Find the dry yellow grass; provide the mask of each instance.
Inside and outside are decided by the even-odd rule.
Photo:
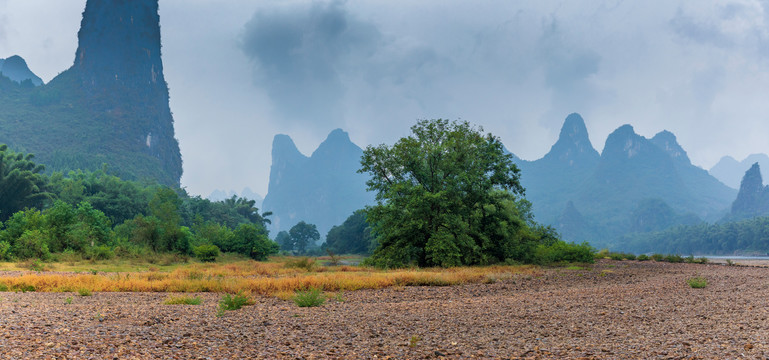
[[[534,266],[499,266],[475,267],[386,270],[355,266],[315,266],[311,271],[291,266],[290,259],[278,258],[268,262],[244,261],[225,264],[211,263],[196,263],[184,265],[167,272],[154,271],[105,273],[30,272],[0,274],[0,287],[11,291],[23,289],[50,292],[71,292],[80,289],[86,289],[97,292],[217,292],[234,293],[243,292],[284,298],[298,290],[313,288],[320,288],[327,291],[374,289],[396,286],[444,286],[471,283],[488,282],[490,278],[503,279],[519,274],[533,275],[539,271]]]

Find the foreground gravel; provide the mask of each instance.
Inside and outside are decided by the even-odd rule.
[[[769,268],[624,261],[603,261],[586,270],[546,269],[539,275],[508,278],[494,283],[448,287],[411,287],[341,293],[339,299],[332,298],[321,307],[299,308],[291,302],[272,298],[256,298],[257,304],[216,317],[219,294],[195,294],[204,298],[202,305],[162,305],[167,293],[96,293],[85,298],[73,293],[0,293],[0,359],[237,359],[254,358],[277,359],[311,359],[344,358],[354,359],[505,358],[663,359],[676,358],[767,358],[769,354]],[[685,280],[698,275],[709,280],[705,289],[691,289]]]

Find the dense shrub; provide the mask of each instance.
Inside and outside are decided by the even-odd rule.
[[[578,244],[570,243],[566,243],[562,241],[558,241],[551,245],[538,245],[535,250],[532,263],[543,265],[547,265],[562,262],[594,263],[594,249],[586,243]]]
[[[613,260],[615,260],[620,261],[625,259],[625,255],[621,253],[612,253],[608,256]]]
[[[195,247],[194,250],[195,257],[204,262],[215,262],[220,253],[220,249],[216,245],[210,244],[206,244]]]
[[[642,254],[637,256],[637,260],[641,261],[645,261],[649,260],[649,256],[646,255],[646,254]]]
[[[13,252],[15,256],[21,259],[37,258],[42,260],[46,260],[51,256],[47,242],[48,238],[48,234],[44,233],[39,230],[27,230],[17,239],[15,244],[13,247]]]
[[[0,260],[10,260],[11,256],[11,245],[6,241],[0,241]]]

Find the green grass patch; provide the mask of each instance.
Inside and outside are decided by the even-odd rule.
[[[708,280],[703,277],[700,276],[694,277],[687,280],[688,285],[692,288],[704,288],[708,285],[707,281]]]
[[[202,298],[198,296],[193,297],[186,295],[181,295],[179,296],[170,296],[164,300],[163,304],[168,305],[200,305],[202,302]]]
[[[77,291],[80,296],[91,296],[92,294],[91,290],[86,288],[81,288]]]
[[[326,299],[322,289],[318,288],[312,288],[307,290],[301,291],[297,291],[293,299],[296,305],[300,307],[315,307],[320,306],[324,304]]]

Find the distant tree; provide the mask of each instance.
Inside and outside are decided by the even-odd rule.
[[[3,144],[0,148],[0,220],[8,219],[16,212],[28,207],[42,207],[43,201],[49,198],[50,194],[46,190],[46,178],[42,173],[44,166],[33,163],[34,154],[15,153]]]
[[[326,241],[323,245],[324,248],[334,253],[341,254],[369,254],[371,250],[371,239],[369,226],[366,220],[366,214],[365,210],[357,210],[340,225],[332,227],[329,231],[326,237]]]
[[[520,205],[516,198],[525,192],[519,181],[519,171],[497,137],[487,134],[467,123],[439,119],[419,121],[412,129],[412,135],[401,139],[392,146],[368,146],[362,157],[360,172],[370,174],[368,189],[376,192],[377,204],[367,208],[368,220],[379,244],[370,261],[375,265],[388,267],[415,264],[421,266],[453,266],[467,264],[487,264],[511,259],[520,261],[531,253],[536,245],[540,244],[542,232],[530,229],[527,223],[528,215],[520,212],[527,209]]]
[[[266,229],[262,226],[257,224],[241,224],[234,232],[234,242],[235,244],[234,251],[249,256],[254,259],[261,261],[266,260],[269,255],[277,253],[279,249],[279,245],[268,238]]]
[[[290,252],[294,250],[294,245],[288,232],[286,231],[280,231],[277,235],[275,239],[276,243],[280,246],[280,250],[283,251]]]
[[[289,230],[289,235],[294,249],[300,254],[305,254],[309,246],[314,245],[317,240],[321,237],[318,231],[316,225],[307,223],[303,221],[300,221]]]

